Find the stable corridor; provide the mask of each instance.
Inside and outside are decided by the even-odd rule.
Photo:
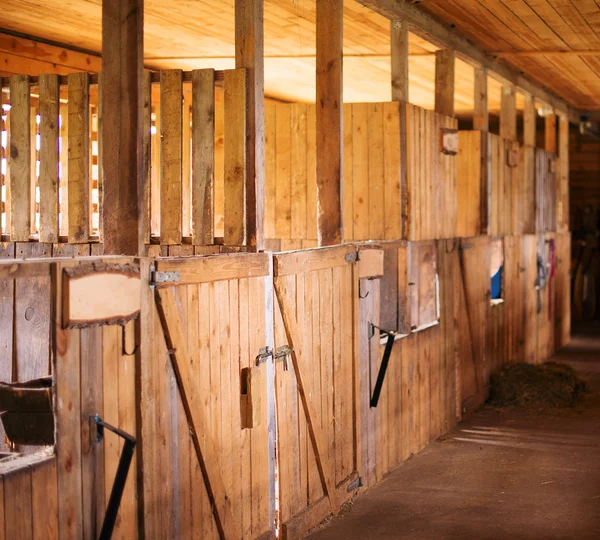
[[[600,326],[591,326],[584,332],[574,333],[572,343],[555,356],[556,360],[568,363],[585,379],[590,390],[584,407],[545,415],[518,410],[500,412],[489,408],[479,411],[448,435],[428,446],[424,451],[408,460],[378,485],[359,496],[350,507],[328,525],[308,536],[311,540],[356,539],[478,539],[482,540],[521,539],[541,540],[600,539]]]

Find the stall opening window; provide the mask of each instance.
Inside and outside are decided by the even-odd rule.
[[[412,331],[419,331],[439,323],[440,310],[439,301],[439,279],[437,269],[437,253],[435,241],[426,241],[424,242],[416,242],[409,244],[409,271],[408,269],[410,308],[410,325]]]
[[[502,239],[492,239],[490,246],[490,292],[491,290],[490,300],[492,305],[498,304],[503,302],[503,268],[504,264],[503,241]]]

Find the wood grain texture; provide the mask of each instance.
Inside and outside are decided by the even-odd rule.
[[[263,225],[265,186],[264,103],[264,6],[263,0],[235,0],[235,52],[236,68],[245,68],[247,89],[245,105],[246,109],[245,117],[247,130],[245,156],[245,167],[246,172],[245,183],[246,196],[245,203],[246,236],[243,244],[262,249],[264,236]]]
[[[147,160],[144,144],[148,147],[148,134],[144,137],[144,117],[145,99],[143,67],[143,0],[110,0],[102,4],[102,50],[103,62],[102,85],[102,129],[105,134],[102,138],[104,194],[103,230],[106,253],[134,255],[142,252],[144,233],[144,220],[147,213],[143,211],[145,185],[149,179],[144,172],[144,164]]]
[[[39,241],[44,242],[57,242],[59,237],[59,221],[58,217],[59,207],[59,145],[58,141],[59,135],[59,90],[58,79],[56,75],[40,75],[39,87],[40,140],[39,159],[40,163],[39,182],[40,195],[39,206]]]
[[[182,232],[182,72],[179,70],[161,71],[161,151],[160,214],[160,236],[162,245],[181,244]]]
[[[29,80],[28,76],[15,75],[10,78],[10,128],[9,157],[8,162],[10,169],[10,185],[11,223],[10,228],[12,241],[28,241],[31,227],[31,177],[30,158],[32,150],[30,136],[30,107]]]
[[[192,73],[192,237],[194,245],[205,245],[212,244],[214,240],[214,167],[215,111],[214,70],[208,69],[206,70],[197,70]]]
[[[392,101],[409,102],[409,45],[408,24],[404,23],[400,20],[392,20],[390,24],[391,75]]]
[[[68,113],[69,117],[68,132],[68,159],[69,163],[68,190],[69,242],[74,243],[80,243],[89,241],[91,219],[90,210],[90,169],[89,165],[90,153],[89,128],[89,77],[87,73],[71,73],[69,77],[69,92]]]
[[[500,117],[500,136],[501,138],[513,141],[517,139],[517,123],[516,100],[516,89],[510,86],[502,88],[502,95]]]
[[[247,169],[247,151],[246,140],[249,127],[247,123],[246,111],[247,107],[247,72],[242,68],[225,72],[224,87],[224,105],[225,109],[224,118],[224,160],[225,164],[224,195],[225,204],[224,211],[224,239],[226,245],[246,245],[247,233],[247,177],[249,173]]]
[[[474,96],[473,130],[489,131],[488,97],[488,71],[484,68],[475,69]]]
[[[318,230],[319,246],[339,244],[343,241],[342,199],[341,182],[343,175],[343,137],[342,56],[343,6],[341,0],[328,0],[317,3],[316,18],[316,124]]]

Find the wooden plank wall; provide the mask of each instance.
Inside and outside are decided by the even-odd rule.
[[[487,233],[493,236],[500,236],[520,234],[527,230],[530,217],[534,213],[533,184],[533,174],[529,175],[525,158],[519,156],[525,151],[517,142],[504,139],[494,134],[477,131],[459,131],[458,206],[459,223],[458,236],[463,237]],[[509,152],[514,152],[513,157],[514,161],[509,162]]]
[[[401,239],[408,233],[411,240],[455,237],[458,231],[457,196],[457,158],[440,152],[440,129],[457,127],[457,120],[404,103],[356,103],[344,105],[344,240],[349,241]],[[271,245],[287,248],[311,247],[316,241],[316,187],[314,153],[314,107],[306,104],[266,104],[265,125],[266,167],[265,234],[267,239],[279,241]],[[408,231],[402,231],[402,214],[407,203],[410,209]],[[403,163],[400,131],[405,129],[408,157]],[[404,177],[407,188],[402,189]]]
[[[557,191],[556,185],[557,177],[557,161],[554,154],[545,150],[539,149],[535,149],[535,215],[536,233],[542,233],[556,231]]]

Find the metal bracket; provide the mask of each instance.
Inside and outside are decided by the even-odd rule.
[[[359,477],[352,482],[348,484],[347,488],[347,492],[351,492],[363,486],[362,479],[363,478]]]
[[[180,275],[178,271],[165,272],[157,271],[155,266],[153,263],[150,267],[150,287],[154,287],[158,284],[165,283],[176,283],[180,281]]]
[[[98,444],[103,440],[105,428],[124,439],[123,448],[115,476],[99,537],[99,540],[110,540],[112,535],[130,467],[133,457],[137,440],[131,435],[103,421],[98,414],[89,417],[90,429],[90,436],[93,444]]]
[[[373,393],[370,399],[370,407],[373,408],[377,407],[390,358],[394,343],[395,343],[395,338],[398,333],[399,332],[382,330],[369,321],[369,340],[375,335],[375,329],[379,330],[380,334],[386,335],[387,339],[383,356],[373,392]]]

